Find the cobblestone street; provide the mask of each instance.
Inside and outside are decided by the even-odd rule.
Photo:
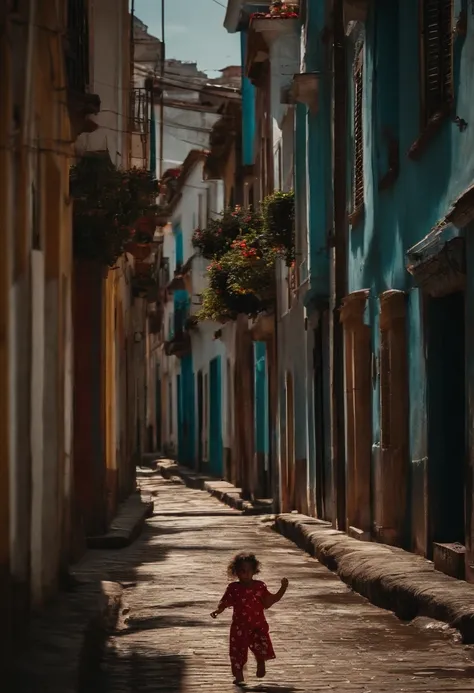
[[[106,560],[107,578],[120,582],[126,586],[124,616],[108,644],[101,674],[90,688],[103,693],[227,693],[234,690],[227,655],[228,632],[231,614],[228,610],[215,622],[209,616],[226,588],[226,565],[236,551],[248,549],[256,552],[263,565],[262,579],[276,592],[283,576],[289,577],[290,587],[285,599],[268,613],[277,659],[268,665],[268,675],[263,683],[254,678],[254,660],[249,659],[246,689],[252,691],[290,693],[327,691],[376,693],[395,692],[474,691],[474,648],[460,645],[457,636],[443,624],[420,619],[409,625],[402,623],[390,613],[376,608],[351,591],[332,573],[277,534],[259,517],[246,516],[225,507],[205,493],[153,476],[146,483],[146,489],[155,495],[155,514],[148,522],[142,536],[129,548],[118,551],[88,553],[87,568],[94,571]]]

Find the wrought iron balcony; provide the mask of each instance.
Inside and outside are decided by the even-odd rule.
[[[73,136],[76,137],[83,132],[92,131],[97,127],[93,122],[89,120],[89,116],[100,112],[100,99],[98,95],[89,93],[90,83],[90,62],[89,58],[90,44],[88,13],[88,0],[67,0],[67,29],[65,43],[65,57],[67,80],[68,104],[70,114]]]
[[[87,0],[68,0],[67,13],[67,34],[66,65],[69,88],[75,91],[84,93],[88,92],[90,75],[89,70],[89,28],[88,23]]]
[[[151,103],[149,90],[142,88],[136,88],[131,91],[131,106],[132,130],[145,136],[149,134],[150,111],[150,107]]]

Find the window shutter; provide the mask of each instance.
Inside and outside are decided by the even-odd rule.
[[[363,154],[363,69],[362,48],[360,48],[356,61],[354,73],[354,134],[353,189],[353,212],[357,211],[364,203],[364,177]]]
[[[452,69],[453,65],[453,5],[452,0],[424,0],[423,6],[424,54],[424,80],[425,102],[425,116],[428,120],[451,104],[453,97]]]

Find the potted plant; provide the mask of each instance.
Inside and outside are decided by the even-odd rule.
[[[262,204],[263,228],[263,235],[265,244],[273,249],[279,256],[284,258],[289,267],[294,260],[295,250],[295,200],[294,191],[287,192],[277,191],[265,199]]]
[[[109,266],[114,266],[118,258],[125,250],[128,243],[134,236],[137,220],[149,216],[149,210],[156,202],[157,184],[150,172],[143,169],[120,170],[113,164],[108,156],[96,155],[85,155],[70,169],[70,189],[73,202],[73,233],[74,253],[77,258],[94,260]]]

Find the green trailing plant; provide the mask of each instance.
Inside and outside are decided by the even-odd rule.
[[[261,214],[238,207],[227,210],[220,218],[211,221],[205,229],[197,229],[193,236],[193,245],[205,257],[211,260],[208,270],[209,285],[202,294],[202,306],[198,316],[200,320],[209,319],[223,321],[235,319],[240,312],[252,316],[273,309],[275,294],[275,266],[278,256],[283,258],[290,267],[294,261],[294,192],[277,192],[263,200]]]
[[[196,229],[193,234],[192,241],[194,247],[200,252],[203,257],[210,260],[221,256],[227,252],[236,238],[240,236],[245,236],[250,233],[256,233],[262,230],[262,220],[260,215],[250,210],[245,210],[238,206],[235,209],[229,208],[222,215],[216,219],[211,219],[205,229]]]
[[[293,191],[287,192],[276,191],[265,199],[262,204],[263,230],[264,241],[266,245],[274,250],[279,256],[284,258],[289,267],[295,259],[295,196]]]
[[[261,235],[253,232],[236,238],[227,252],[219,258],[214,259],[207,268],[209,284],[202,294],[202,306],[198,316],[200,320],[210,319],[222,322],[235,319],[240,312],[252,317],[272,307],[274,299],[274,285],[275,253],[261,242]]]
[[[73,231],[74,253],[76,257],[97,261],[105,265],[114,266],[119,256],[124,252],[125,246],[134,236],[136,222],[141,218],[156,214],[157,183],[150,172],[144,169],[121,170],[114,166],[108,157],[85,156],[72,166],[70,172],[70,190],[73,201]]]

